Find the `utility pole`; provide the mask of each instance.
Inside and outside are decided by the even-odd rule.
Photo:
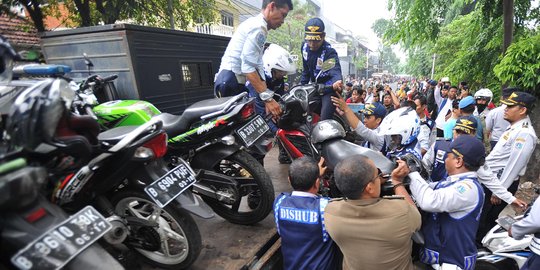
[[[169,15],[170,27],[173,31],[175,29],[174,24],[173,9],[172,0],[168,0],[168,7]]]

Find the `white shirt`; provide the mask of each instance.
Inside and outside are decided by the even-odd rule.
[[[378,127],[374,130],[367,128],[360,120],[357,127],[355,130],[356,133],[369,143],[369,148],[376,151],[382,151],[382,148],[384,144],[384,135],[379,134],[380,128],[381,127]]]
[[[537,136],[528,116],[527,117],[513,124],[504,132],[499,140],[486,159],[486,163],[490,168],[492,172],[495,176],[502,171],[499,180],[504,187],[507,188],[520,176],[524,175],[529,160],[535,148],[537,141]]]
[[[506,106],[505,104],[493,109],[487,114],[485,122],[486,122],[486,132],[490,132],[490,141],[498,141],[501,136],[504,132],[510,125],[510,123],[504,119],[504,110]]]
[[[238,75],[250,73],[257,71],[264,81],[264,69],[262,59],[264,45],[266,41],[268,31],[267,24],[262,13],[254,17],[248,19],[239,25],[238,29],[234,33],[221,60],[220,70],[230,70]]]
[[[456,182],[462,177],[477,177],[476,172],[468,172],[449,176],[446,180],[429,184],[422,178],[418,172],[409,173],[411,180],[410,188],[411,192],[420,208],[425,211],[434,213],[447,212],[453,218],[459,218],[463,217],[475,209],[480,199],[478,195],[479,193],[478,186],[469,178],[452,185],[434,190],[433,188],[438,184],[442,182]]]
[[[446,115],[451,111],[452,107],[453,100],[446,98],[441,101],[441,105],[446,99],[446,101],[443,107],[439,109],[437,117],[435,121],[436,125],[436,128],[441,129],[441,130],[444,129],[444,125],[446,122]]]

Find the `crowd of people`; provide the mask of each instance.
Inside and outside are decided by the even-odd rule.
[[[490,89],[470,89],[466,81],[454,85],[448,78],[402,81],[396,90],[376,79],[343,81],[337,53],[325,39],[325,24],[320,18],[311,18],[305,24],[305,41],[301,46],[303,67],[301,84],[314,83],[327,85],[315,98],[321,103],[318,112],[323,120],[332,119],[335,113],[340,113],[363,141],[362,145],[398,161],[389,180],[383,179],[374,162],[363,156],[352,156],[337,164],[333,172],[334,180],[343,197],[335,200],[318,195],[321,175],[325,172],[324,162],[305,157],[293,160],[289,168],[289,181],[294,191],[277,196],[274,207],[275,221],[281,238],[284,269],[413,269],[413,234],[422,235],[424,240],[415,257],[422,263],[434,269],[474,269],[481,240],[494,225],[499,214],[508,203],[523,209],[528,204],[514,196],[537,140],[529,115],[537,98],[514,87],[503,89],[499,107],[494,106],[493,93]],[[291,0],[264,0],[261,13],[241,24],[228,45],[215,81],[215,92],[218,97],[232,96],[246,90],[257,99],[257,111],[262,115],[271,114],[276,119],[282,112],[274,93],[283,93],[288,87],[283,78],[297,69],[287,51],[276,45],[265,46],[268,31],[279,27],[293,6]],[[528,233],[540,232],[540,203],[535,203],[531,215],[513,225],[509,235],[519,238]],[[540,238],[534,238],[531,248],[533,255],[522,269],[540,269]],[[430,173],[427,179],[399,158],[408,154],[414,155]],[[396,196],[381,199],[381,185],[383,181],[391,181]],[[355,112],[349,104],[364,104],[364,109]],[[323,64],[332,58],[335,64],[329,69],[324,69]],[[409,189],[402,183],[406,177],[410,178]],[[278,128],[269,123],[273,131]]]

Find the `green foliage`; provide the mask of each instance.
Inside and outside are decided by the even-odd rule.
[[[495,66],[494,70],[497,77],[503,82],[511,85],[515,85],[530,91],[534,91],[538,94],[540,94],[540,32],[535,35],[525,37],[514,43],[509,47],[506,53],[498,65]]]

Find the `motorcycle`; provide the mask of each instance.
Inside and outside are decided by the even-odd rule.
[[[342,195],[335,185],[332,170],[342,160],[353,155],[363,155],[372,160],[380,171],[381,176],[384,180],[381,195],[392,195],[393,193],[390,177],[391,172],[396,166],[395,160],[388,159],[380,152],[353,143],[350,138],[355,138],[350,133],[355,131],[350,130],[347,125],[335,120],[327,120],[314,123],[310,107],[310,102],[313,96],[323,92],[328,86],[318,84],[296,85],[286,94],[282,96],[280,102],[283,112],[278,121],[277,140],[293,159],[306,155],[318,160],[322,155],[325,159],[328,168],[326,174],[323,178],[323,189],[321,194],[332,197],[338,197]],[[427,172],[420,161],[410,153],[400,157],[414,170],[418,170],[424,177]],[[332,68],[336,64],[328,60],[323,63],[321,73]],[[408,180],[404,183],[408,186]]]
[[[529,248],[533,237],[533,235],[527,235],[520,240],[516,240],[508,235],[508,230],[511,224],[524,218],[530,210],[530,208],[525,211],[524,214],[512,218],[508,216],[500,218],[497,223],[486,235],[482,240],[482,245],[487,249],[479,251],[475,269],[478,270],[518,270],[523,266],[532,252]],[[540,195],[540,190],[535,187],[535,193]],[[531,206],[534,202],[534,199],[530,204]]]
[[[163,163],[162,158],[167,150],[167,136],[162,130],[162,121],[152,120],[140,126],[129,126],[111,129],[99,134],[99,124],[91,117],[73,115],[65,111],[61,116],[55,131],[59,144],[67,146],[56,149],[52,158],[50,152],[43,154],[37,151],[28,153],[30,161],[50,166],[50,184],[45,191],[51,200],[68,212],[73,213],[79,211],[87,205],[92,205],[103,215],[113,228],[102,237],[110,246],[117,247],[125,246],[138,252],[149,264],[163,268],[186,268],[194,262],[201,250],[201,237],[197,226],[190,213],[209,219],[213,215],[188,189],[195,181],[195,174],[186,162],[180,159],[177,166],[171,170]],[[26,110],[24,101],[26,96],[32,96],[34,91],[56,87],[64,94],[74,93],[70,89],[71,84],[60,78],[46,78],[39,81],[21,94],[15,101],[13,106],[14,110]]]
[[[261,164],[246,151],[248,148],[257,153],[266,153],[272,145],[265,136],[269,129],[264,119],[255,113],[254,98],[248,98],[246,92],[232,97],[204,100],[191,105],[179,116],[161,112],[149,102],[134,100],[118,100],[101,103],[98,97],[104,94],[104,85],[113,80],[114,76],[102,78],[93,74],[82,83],[78,93],[81,98],[78,104],[80,114],[93,114],[104,129],[133,125],[141,125],[152,119],[157,119],[163,122],[163,128],[169,137],[168,142],[168,150],[166,158],[172,167],[177,166],[180,160],[186,160],[197,174],[197,182],[190,188],[197,194],[220,216],[233,223],[248,225],[256,223],[264,219],[271,211],[274,198],[274,189],[270,178]]]
[[[92,207],[87,206],[70,216],[57,206],[49,202],[40,192],[40,187],[45,184],[47,175],[43,167],[28,166],[26,160],[17,153],[5,154],[1,159],[0,172],[0,211],[1,215],[0,222],[0,258],[4,266],[15,267],[22,269],[124,269],[121,264],[102,248],[96,242],[112,229],[111,223]]]

